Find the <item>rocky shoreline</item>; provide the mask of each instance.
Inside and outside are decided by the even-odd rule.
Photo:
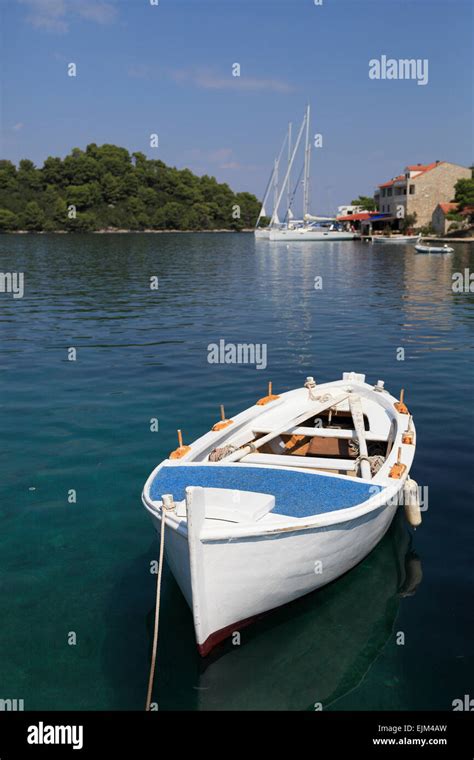
[[[25,234],[29,235],[34,234],[42,235],[51,234],[70,234],[74,235],[81,234],[159,234],[179,233],[182,234],[205,233],[230,233],[239,234],[242,232],[253,232],[253,228],[245,228],[241,230],[225,229],[216,229],[210,230],[206,229],[194,230],[177,230],[173,229],[163,230],[146,229],[140,230],[136,230],[113,228],[105,228],[107,229],[93,230],[80,232],[65,230],[38,231],[30,230],[7,230],[0,232],[0,234],[4,234],[21,235]]]

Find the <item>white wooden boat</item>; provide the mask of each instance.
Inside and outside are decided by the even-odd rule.
[[[414,594],[422,578],[421,560],[411,549],[411,538],[402,515],[397,514],[388,533],[367,558],[337,583],[320,590],[319,598],[310,594],[273,613],[241,638],[245,646],[222,645],[218,654],[203,661],[196,691],[197,710],[314,710],[315,701],[321,703],[324,709],[359,685],[394,633],[395,621],[399,611],[400,597]],[[171,640],[161,655],[169,661],[180,656],[179,643]],[[190,660],[188,683],[196,688],[196,666]]]
[[[332,581],[359,563],[378,543],[387,530],[400,503],[404,503],[413,526],[421,523],[417,485],[408,477],[415,453],[416,433],[402,396],[399,401],[386,391],[381,380],[374,387],[366,383],[364,374],[344,373],[342,380],[318,385],[309,377],[303,387],[277,395],[271,393],[230,420],[223,419],[190,446],[181,445],[150,474],[141,496],[158,532],[165,513],[165,557],[192,611],[198,648],[203,657],[218,643],[262,614],[285,604]]]
[[[452,253],[454,249],[446,244],[442,246],[423,245],[421,242],[421,237],[419,237],[415,246],[416,251],[420,253]]]
[[[413,235],[392,235],[388,236],[384,235],[380,235],[372,237],[372,242],[375,242],[385,244],[408,244],[418,239]]]

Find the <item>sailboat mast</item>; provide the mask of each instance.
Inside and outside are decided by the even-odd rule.
[[[282,144],[277,158],[275,159],[273,167],[265,192],[258,218],[256,224],[256,229],[258,226],[261,218],[266,215],[265,206],[272,188],[274,189],[274,204],[278,193],[278,167],[287,139],[286,134]]]
[[[271,227],[276,220],[277,216],[278,209],[282,199],[289,177],[294,161],[296,155],[301,141],[301,139],[307,119],[307,114],[305,114],[298,135],[291,157],[283,183],[274,208],[273,213],[270,224]]]
[[[287,215],[289,215],[291,203],[291,165],[290,167],[291,159],[291,154],[292,132],[292,122],[289,122],[288,129],[288,163],[289,171],[287,187]]]
[[[274,199],[273,203],[274,209],[274,214],[275,212],[278,196],[278,179],[279,163],[279,159],[275,159],[274,168],[274,184],[273,182],[274,188],[273,186],[274,194]]]
[[[303,218],[304,220],[309,212],[309,183],[310,161],[311,148],[310,141],[310,106],[308,103],[306,114],[306,132],[305,149],[304,172],[303,199]]]

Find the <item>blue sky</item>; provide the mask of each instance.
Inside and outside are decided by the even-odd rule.
[[[180,167],[189,166],[195,173],[210,173],[237,190],[248,189],[261,197],[276,153],[289,120],[299,125],[307,99],[313,108],[312,131],[323,134],[323,147],[312,151],[312,209],[325,214],[361,193],[372,194],[375,185],[399,173],[407,163],[447,160],[464,165],[472,163],[472,9],[470,0],[326,0],[318,7],[313,0],[162,0],[154,7],[149,0],[0,0],[2,28],[2,157],[16,161],[26,156],[40,165],[48,155],[65,155],[73,147],[85,147],[89,142],[114,143]],[[425,87],[412,80],[369,80],[369,60],[379,57],[429,59],[429,81]],[[67,65],[73,61],[77,67],[77,78],[67,77]],[[150,148],[150,133],[159,134],[159,149]],[[232,77],[232,63],[240,63],[241,78]]]

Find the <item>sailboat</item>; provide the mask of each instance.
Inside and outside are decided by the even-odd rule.
[[[269,180],[255,228],[255,238],[260,239],[266,239],[275,242],[333,240],[352,240],[357,237],[356,233],[349,231],[333,217],[315,216],[309,213],[310,166],[311,158],[310,121],[310,107],[308,104],[293,150],[291,146],[291,123],[278,156],[274,163],[273,171]],[[303,218],[299,220],[295,218],[291,208],[296,192],[291,190],[291,173],[301,142],[304,133],[305,141],[303,176]],[[288,143],[288,163],[286,173],[280,190],[278,190],[278,181],[279,171],[283,150]],[[272,188],[274,192],[273,213],[268,227],[260,227],[261,221],[266,215],[265,206],[267,202]],[[279,219],[279,209],[286,190],[287,198],[287,208],[283,224]]]

